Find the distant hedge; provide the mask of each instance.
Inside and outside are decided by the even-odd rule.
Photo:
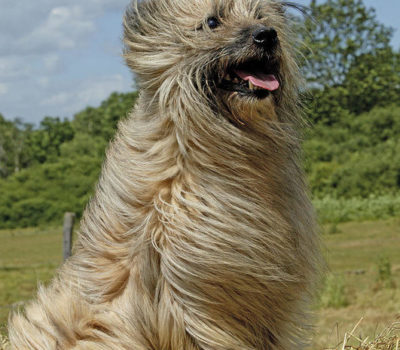
[[[321,222],[333,222],[382,218],[400,214],[400,106],[393,105],[376,108],[360,115],[354,115],[346,112],[340,117],[340,121],[332,125],[317,123],[305,131],[304,150],[305,167],[313,196],[313,200]],[[64,211],[74,211],[79,218],[87,202],[94,190],[100,171],[105,149],[118,121],[117,114],[125,116],[133,104],[136,94],[114,94],[98,108],[90,108],[77,114],[74,120],[61,122],[47,118],[47,125],[51,125],[51,129],[43,129],[42,133],[55,133],[69,122],[73,131],[63,143],[58,137],[49,137],[45,140],[55,140],[56,144],[45,143],[49,152],[43,162],[34,161],[28,166],[0,180],[0,228],[11,228],[44,225],[61,222]]]
[[[341,122],[331,126],[316,125],[307,132],[304,147],[304,153],[309,181],[313,195],[317,198],[323,198],[327,197],[347,199],[356,198],[371,198],[371,195],[380,196],[396,196],[400,189],[400,106],[391,106],[376,108],[367,113],[359,115],[347,115]]]

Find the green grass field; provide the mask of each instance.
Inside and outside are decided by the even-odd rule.
[[[391,220],[359,223],[347,223],[334,226],[330,225],[323,228],[324,251],[328,264],[327,276],[319,304],[316,308],[317,325],[312,349],[321,349],[334,346],[343,339],[344,335],[363,317],[363,321],[357,329],[356,335],[362,338],[373,337],[381,330],[400,316],[400,218]],[[6,230],[0,231],[0,315],[1,333],[5,334],[7,315],[12,305],[32,298],[39,283],[47,283],[61,262],[62,246],[61,228],[56,229],[40,229]]]
[[[350,332],[360,319],[364,318],[355,334],[362,339],[366,337],[373,338],[400,315],[400,219],[390,219],[392,220],[358,223],[348,223],[340,224],[336,228],[331,226],[324,227],[323,239],[325,254],[328,265],[328,274],[333,276],[330,289],[324,288],[322,299],[340,299],[335,307],[319,306],[317,313],[318,320],[315,332],[313,349],[321,349],[334,346],[343,339],[345,332]],[[379,274],[379,268],[384,271]]]
[[[62,260],[62,238],[61,229],[36,229],[4,230],[0,232],[0,330],[4,335],[7,316],[11,305],[32,298],[37,288],[38,283],[45,283],[49,281]]]

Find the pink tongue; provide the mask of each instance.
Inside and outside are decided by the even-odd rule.
[[[251,73],[244,71],[236,70],[235,73],[242,79],[246,81],[249,81],[254,85],[270,91],[273,91],[278,89],[279,87],[279,83],[275,76],[276,75],[271,74],[257,73],[252,75]]]

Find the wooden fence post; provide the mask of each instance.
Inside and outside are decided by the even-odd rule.
[[[63,259],[64,261],[71,256],[72,244],[72,237],[75,218],[75,214],[70,212],[66,212],[64,216],[63,233]]]

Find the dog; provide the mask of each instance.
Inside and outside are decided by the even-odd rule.
[[[296,62],[296,46],[287,9],[290,4],[276,0],[144,0],[130,5],[124,18],[124,56],[128,65],[136,75],[140,96],[129,117],[120,122],[116,136],[109,146],[95,194],[85,210],[73,255],[62,267],[49,287],[39,289],[37,300],[27,306],[25,312],[13,315],[10,320],[9,334],[13,349],[186,350],[299,350],[306,346],[310,328],[310,312],[321,259],[315,218],[301,164],[300,133],[303,121],[299,98],[302,81]]]

